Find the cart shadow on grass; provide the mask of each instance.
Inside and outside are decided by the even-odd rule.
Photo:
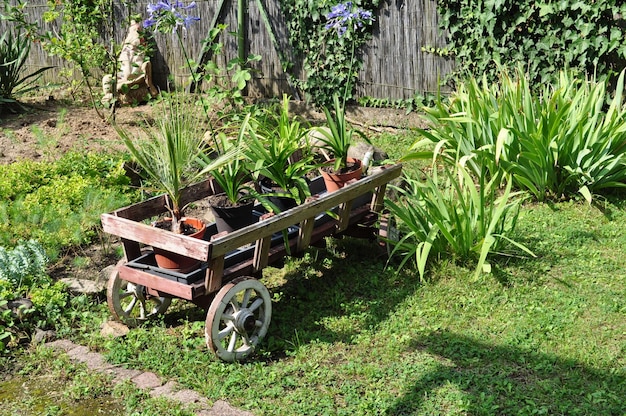
[[[390,270],[385,270],[387,258],[385,249],[377,246],[377,242],[358,239],[328,237],[326,247],[310,247],[300,255],[284,259],[286,267],[279,263],[265,269],[262,280],[268,287],[274,299],[272,303],[273,315],[269,331],[252,360],[259,361],[281,359],[300,346],[315,342],[333,343],[337,342],[350,343],[364,329],[375,327],[385,320],[403,300],[419,287],[419,280],[411,276],[406,279]],[[180,301],[175,303],[162,318],[167,328],[181,325],[183,321],[203,322],[207,311],[194,305]],[[323,320],[341,317],[353,314],[361,315],[351,319],[353,326],[343,329],[331,329],[324,324]]]
[[[273,359],[283,357],[288,351],[313,342],[352,344],[360,333],[375,328],[389,317],[403,300],[414,292],[420,284],[418,279],[412,278],[401,281],[402,277],[391,270],[385,270],[386,260],[384,253],[375,243],[363,240],[330,238],[330,248],[309,248],[303,259],[297,260],[298,264],[282,276],[282,284],[271,289],[279,299],[273,305],[274,315],[270,331],[260,352],[268,352]]]

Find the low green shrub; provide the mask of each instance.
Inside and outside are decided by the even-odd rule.
[[[91,242],[98,231],[100,214],[128,204],[137,198],[137,192],[130,187],[130,183],[123,166],[124,159],[119,156],[88,154],[70,152],[55,162],[42,162],[22,161],[0,167],[0,244],[9,247],[15,246],[19,240],[35,239],[42,244],[52,259],[56,258],[59,252],[68,248]]]
[[[30,288],[36,280],[45,274],[48,259],[44,249],[40,244],[33,240],[19,243],[13,250],[8,250],[4,247],[0,246],[0,281],[7,282],[8,286],[12,287],[19,292],[21,287]],[[0,296],[4,297],[3,289],[0,286]]]
[[[21,338],[32,331],[34,325],[41,327],[55,326],[63,309],[64,299],[67,295],[60,284],[55,284],[46,273],[48,259],[42,246],[34,240],[20,242],[15,248],[10,249],[0,246],[0,352],[13,345]],[[17,313],[9,307],[9,301],[22,298],[30,298],[34,306],[30,308],[24,304]]]

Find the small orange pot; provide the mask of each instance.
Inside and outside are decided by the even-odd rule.
[[[343,187],[348,182],[354,179],[360,179],[362,175],[362,162],[358,159],[348,158],[348,163],[353,165],[353,170],[343,173],[337,173],[331,172],[334,159],[329,161],[330,169],[328,167],[320,169],[322,177],[323,177],[327,192],[333,192]]]

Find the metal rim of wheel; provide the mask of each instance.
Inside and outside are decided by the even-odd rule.
[[[221,359],[228,362],[240,361],[249,356],[267,333],[271,318],[271,302],[270,295],[266,287],[255,278],[245,276],[236,279],[223,286],[212,301],[206,317],[205,334],[207,346]]]
[[[144,321],[165,313],[171,303],[171,298],[165,297],[157,297],[148,295],[145,286],[132,283],[120,278],[118,267],[125,263],[125,260],[121,260],[111,274],[109,278],[107,289],[107,303],[110,311],[115,319],[129,326],[135,326]]]

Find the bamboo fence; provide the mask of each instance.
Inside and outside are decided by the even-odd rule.
[[[357,81],[357,96],[394,100],[411,98],[416,94],[436,91],[440,80],[453,69],[453,61],[422,51],[422,47],[442,47],[446,43],[438,28],[438,18],[435,0],[384,0],[376,16],[372,38],[361,50],[364,64]],[[294,55],[288,43],[288,30],[277,0],[248,0],[245,32],[247,36],[246,53],[261,55],[262,60],[253,64],[255,75],[247,94],[257,97],[275,97],[286,93],[296,98],[300,94],[293,88],[291,79],[303,79],[302,58]],[[202,19],[188,29],[183,40],[184,48],[190,58],[198,62],[202,56],[202,42],[211,28],[217,23],[227,24],[227,32],[234,32],[237,27],[237,0],[196,0],[197,8],[194,13]],[[155,34],[157,50],[152,60],[155,83],[162,88],[166,87],[169,79],[173,79],[175,84],[180,85],[188,81],[189,71],[185,65],[185,58],[175,36]],[[144,14],[148,0],[125,1],[112,0],[114,13],[110,31],[118,44],[124,40],[129,23],[129,14]],[[72,82],[69,78],[60,76],[62,68],[68,68],[68,63],[56,57],[52,57],[36,43],[31,50],[26,71],[33,71],[42,66],[54,66],[55,70],[47,72],[43,81],[57,83]],[[220,38],[225,47],[223,55],[212,58],[223,64],[237,56],[237,40],[234,35],[226,33]],[[26,12],[30,21],[43,22],[43,14],[47,9],[46,0],[32,0],[27,3]],[[56,31],[58,23],[42,24],[44,30]],[[288,75],[283,69],[281,58],[291,63]],[[102,43],[110,44],[110,35],[102,33]],[[5,32],[8,23],[0,20],[0,30]]]

